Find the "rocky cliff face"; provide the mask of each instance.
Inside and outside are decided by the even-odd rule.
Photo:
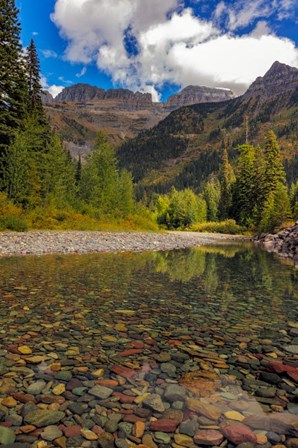
[[[42,101],[44,105],[46,105],[50,104],[54,102],[54,98],[53,97],[50,93],[51,92],[45,91],[43,92],[42,93]]]
[[[202,103],[210,103],[226,101],[230,99],[235,98],[235,94],[231,90],[227,89],[213,88],[198,86],[188,86],[178,93],[169,97],[167,104],[170,108],[177,108],[190,105]]]
[[[122,105],[129,110],[141,108],[147,108],[152,106],[152,99],[151,94],[145,94],[138,92],[135,93],[127,89],[110,89],[106,91],[100,88],[86,84],[78,84],[65,88],[55,99],[55,103],[77,103],[86,104],[91,102],[99,104],[112,101],[117,102],[119,107]]]
[[[263,77],[258,77],[255,82],[251,85],[245,94],[244,97],[250,98],[259,96],[266,99],[283,93],[296,90],[298,87],[298,69],[276,61],[269,70]]]
[[[55,103],[64,103],[62,102],[71,103],[71,102],[78,103],[86,103],[90,101],[103,99],[105,92],[103,89],[93,86],[86,84],[76,84],[69,87],[64,88],[64,89],[55,99]]]

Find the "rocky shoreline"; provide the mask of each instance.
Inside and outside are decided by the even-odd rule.
[[[129,232],[123,233],[80,231],[33,231],[24,233],[10,232],[0,232],[0,256],[21,255],[38,255],[59,253],[60,254],[76,254],[91,253],[110,252],[114,253],[130,251],[134,252],[153,251],[180,249],[209,244],[217,244],[230,243],[234,241],[247,241],[246,237],[230,235],[214,234],[206,234],[191,232],[171,232],[159,233]]]
[[[263,235],[254,242],[259,245],[263,248],[269,252],[276,253],[283,257],[292,259],[296,267],[298,267],[298,220],[295,224],[275,234],[269,234]]]

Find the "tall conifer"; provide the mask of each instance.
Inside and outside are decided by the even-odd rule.
[[[0,149],[1,159],[3,159],[6,150],[8,146],[12,141],[14,132],[21,127],[26,114],[27,90],[24,63],[22,56],[22,50],[20,42],[20,24],[18,20],[18,9],[16,8],[14,0],[1,0],[0,3]]]
[[[43,107],[42,102],[42,89],[40,81],[40,67],[39,60],[35,44],[32,38],[30,44],[27,49],[26,62],[26,67],[28,83],[29,101],[29,113],[41,116],[38,118],[44,119]]]

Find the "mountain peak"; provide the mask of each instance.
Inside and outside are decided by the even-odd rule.
[[[258,77],[252,84],[246,92],[244,96],[247,97],[253,97],[258,96],[266,98],[284,93],[292,90],[293,92],[298,86],[298,69],[294,67],[289,66],[286,64],[275,61],[268,71],[267,71],[263,77]]]

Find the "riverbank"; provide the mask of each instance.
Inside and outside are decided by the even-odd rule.
[[[298,267],[298,220],[295,224],[275,234],[267,234],[262,236],[254,242],[259,245],[263,248],[269,252],[276,253],[284,258],[288,258],[293,260],[294,264]]]
[[[90,253],[111,252],[113,253],[131,251],[136,252],[180,249],[210,244],[222,244],[237,241],[247,241],[248,238],[241,236],[217,234],[189,232],[172,232],[156,233],[134,232],[116,232],[64,231],[55,232],[47,231],[34,231],[25,233],[9,232],[0,232],[0,256],[17,255],[36,255],[51,254],[55,253],[64,254],[76,253],[77,254]]]

